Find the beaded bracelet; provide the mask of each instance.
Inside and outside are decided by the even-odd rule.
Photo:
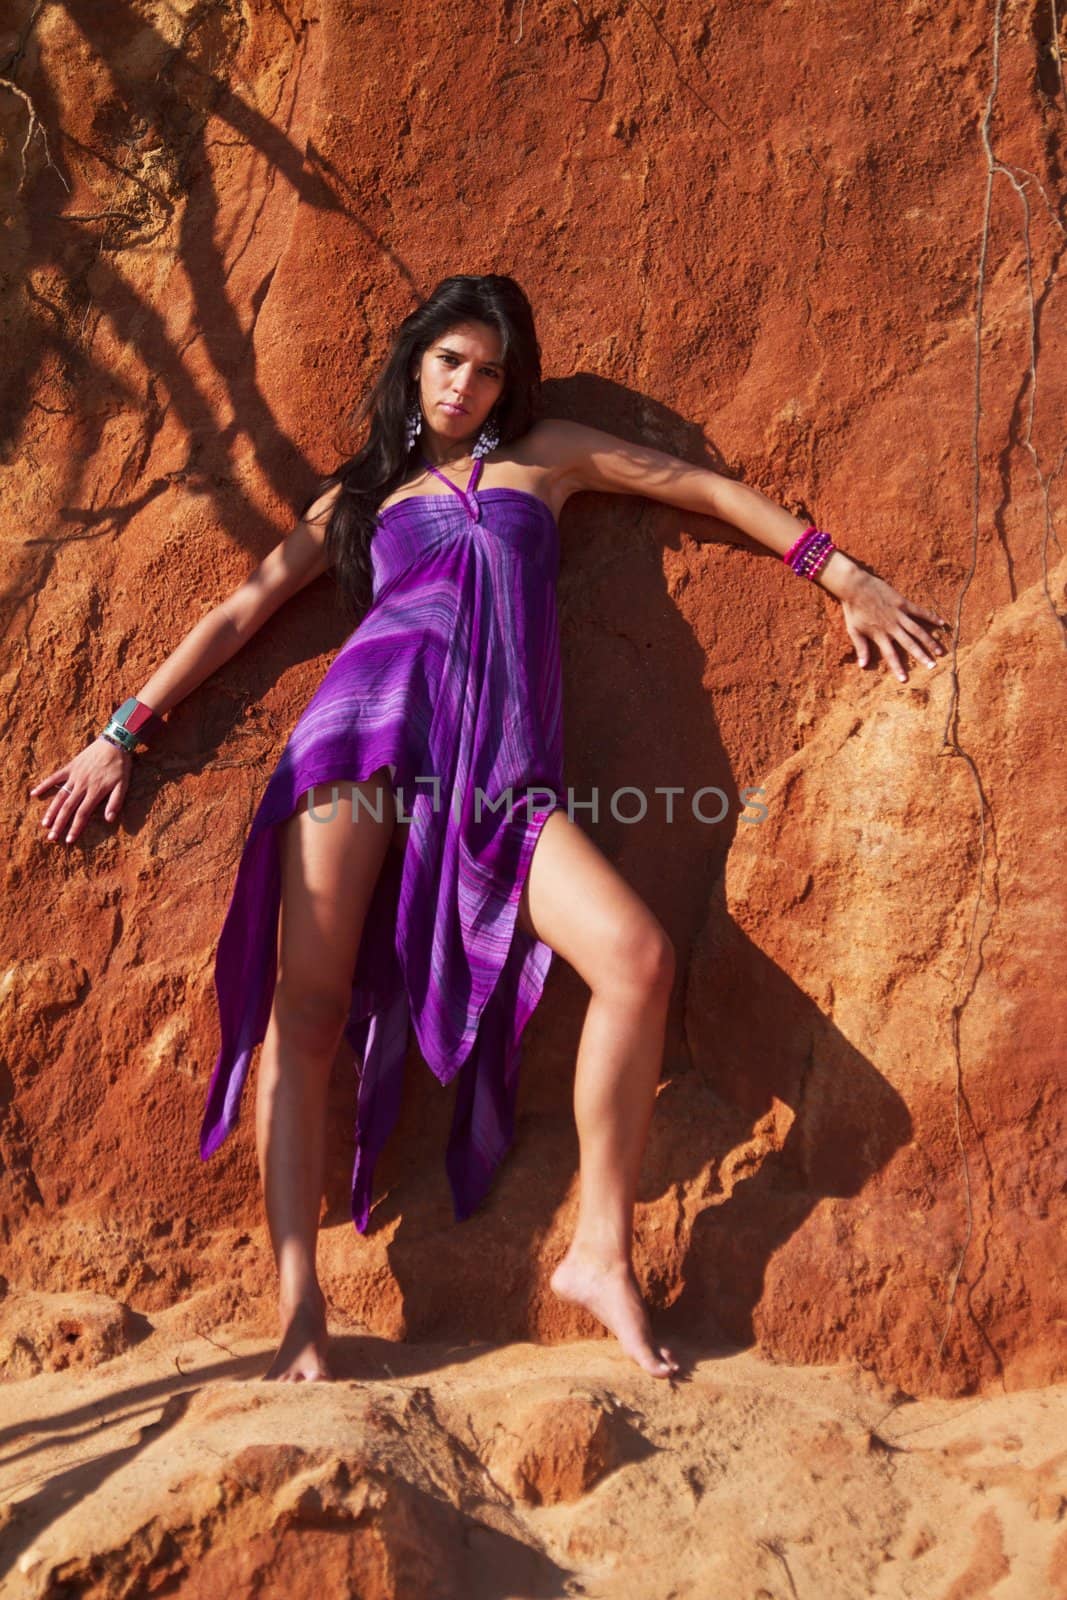
[[[783,556],[783,560],[793,572],[812,581],[816,578],[837,548],[827,533],[810,525],[794,542]]]

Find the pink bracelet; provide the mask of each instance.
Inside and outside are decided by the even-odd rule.
[[[819,530],[812,525],[807,528],[793,543],[783,556],[783,560],[795,574],[813,581],[821,571],[837,548],[828,533]]]

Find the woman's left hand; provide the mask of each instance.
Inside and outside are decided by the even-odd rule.
[[[884,580],[861,569],[851,579],[846,593],[840,596],[845,625],[856,651],[859,668],[865,668],[870,658],[870,640],[874,641],[891,669],[902,683],[908,680],[897,651],[898,645],[929,668],[935,666],[934,654],[944,654],[946,647],[922,626],[922,621],[948,627],[948,623],[937,614],[909,600]]]

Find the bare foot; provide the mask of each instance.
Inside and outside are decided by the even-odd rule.
[[[643,1368],[654,1376],[671,1378],[679,1369],[679,1364],[668,1347],[653,1342],[649,1318],[630,1264],[624,1261],[608,1263],[576,1250],[572,1246],[552,1274],[549,1287],[562,1299],[584,1306],[615,1334],[624,1350]]]
[[[281,1313],[284,1336],[276,1357],[263,1377],[280,1381],[329,1380],[333,1378],[326,1361],[328,1343],[325,1300],[319,1289],[296,1301],[291,1309],[283,1303]]]

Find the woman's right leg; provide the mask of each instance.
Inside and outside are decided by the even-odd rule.
[[[269,1230],[278,1270],[282,1344],[264,1378],[291,1381],[328,1377],[325,1303],[317,1280],[315,1257],[322,1194],[327,1090],[331,1066],[348,1017],[352,978],[367,910],[396,825],[396,808],[385,767],[360,784],[341,782],[321,785],[304,795],[296,812],[282,827],[282,878],[276,987],[259,1065],[256,1104],[257,1149]],[[354,800],[360,790],[367,804]]]

